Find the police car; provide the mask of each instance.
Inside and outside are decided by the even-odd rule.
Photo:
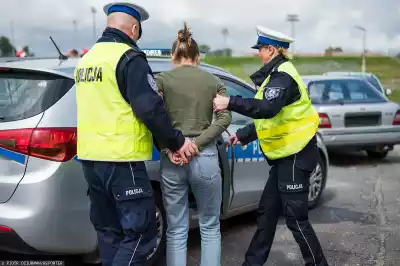
[[[6,60],[0,63],[0,249],[17,253],[38,254],[46,253],[59,254],[80,254],[87,260],[95,261],[97,254],[96,234],[89,219],[89,200],[87,196],[87,187],[80,164],[76,159],[76,116],[75,90],[73,74],[79,58],[63,60],[55,59],[33,59],[23,58]],[[219,140],[218,145],[220,164],[223,176],[223,196],[221,220],[256,209],[268,177],[269,168],[256,141],[246,146],[228,146],[229,134],[252,122],[251,118],[233,113],[232,124]],[[162,256],[165,243],[166,220],[161,198],[159,166],[159,154],[155,148],[152,161],[147,162],[147,169],[153,185],[157,207],[158,238],[157,247],[148,259],[153,262]],[[326,148],[319,137],[318,144],[321,157],[316,168],[310,177],[309,206],[315,207],[326,185],[329,164]],[[202,63],[201,68],[221,78],[230,95],[239,95],[243,97],[254,97],[255,91],[253,87],[222,69]],[[173,66],[162,50],[156,51],[145,51],[155,58],[149,57],[150,67],[157,73],[170,70]],[[191,226],[198,226],[195,202],[191,203]]]

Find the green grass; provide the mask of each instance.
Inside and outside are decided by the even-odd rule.
[[[292,61],[301,75],[315,75],[330,71],[361,71],[361,57],[295,57]],[[395,101],[400,102],[400,62],[390,57],[368,57],[366,60],[367,71],[375,74],[381,81],[385,88],[390,88],[394,91],[390,98]],[[218,66],[245,80],[250,81],[249,76],[260,68],[262,65],[257,57],[206,57],[203,62]]]
[[[397,90],[393,90],[391,95],[389,95],[389,99],[395,102],[400,103],[400,89],[395,89]]]

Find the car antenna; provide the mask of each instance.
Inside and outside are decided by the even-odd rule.
[[[59,60],[68,60],[68,57],[66,55],[62,54],[60,50],[56,44],[51,36],[50,35],[50,39],[54,45],[57,50],[59,54]]]

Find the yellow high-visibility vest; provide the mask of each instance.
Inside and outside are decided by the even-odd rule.
[[[79,159],[85,160],[122,162],[127,161],[141,161],[150,160],[152,156],[152,134],[148,129],[136,116],[131,107],[125,100],[121,94],[117,84],[116,71],[118,63],[125,52],[132,48],[129,45],[121,43],[97,43],[90,50],[81,60],[76,68],[74,73],[76,88],[77,118],[77,155]]]
[[[282,158],[295,154],[302,150],[308,143],[316,133],[319,123],[319,117],[317,111],[312,105],[307,90],[306,86],[292,63],[287,61],[281,64],[276,71],[288,73],[297,83],[301,95],[299,100],[287,106],[283,107],[279,113],[274,117],[270,119],[255,119],[254,121],[259,142],[263,153],[271,160]],[[263,99],[264,90],[271,77],[269,75],[259,89],[254,99]]]

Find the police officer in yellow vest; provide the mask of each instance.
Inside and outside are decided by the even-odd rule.
[[[103,266],[117,266],[144,265],[147,257],[156,249],[157,228],[156,221],[156,207],[153,197],[153,190],[143,161],[152,159],[153,137],[170,149],[178,152],[182,157],[195,155],[197,151],[195,145],[185,138],[180,131],[174,129],[155,84],[152,72],[147,62],[145,55],[136,44],[142,33],[140,24],[149,17],[148,13],[140,6],[124,2],[109,4],[103,8],[107,16],[107,27],[98,41],[82,58],[75,71],[78,135],[78,157],[81,161],[88,185],[91,204],[90,218],[97,232],[99,251]]]
[[[272,245],[279,216],[283,212],[286,219],[286,223],[300,247],[306,265],[328,265],[317,237],[308,219],[308,207],[309,177],[316,165],[319,155],[317,146],[316,133],[319,121],[318,115],[311,103],[306,87],[296,69],[288,59],[287,49],[293,39],[280,33],[258,25],[258,40],[256,45],[251,48],[259,49],[259,57],[265,65],[250,77],[259,88],[254,99],[248,99],[237,97],[227,97],[217,96],[214,100],[214,106],[215,110],[227,109],[253,118],[255,122],[239,130],[231,138],[231,143],[235,145],[239,141],[243,145],[258,139],[262,150],[271,168],[268,180],[261,199],[258,211],[258,227],[246,254],[243,266],[261,266],[266,262]]]

